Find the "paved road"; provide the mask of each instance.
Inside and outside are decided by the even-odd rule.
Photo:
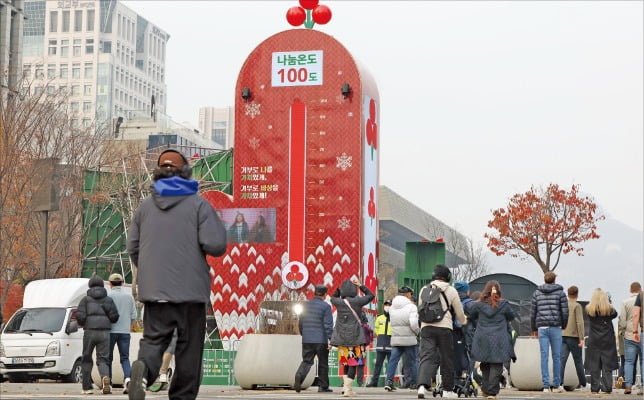
[[[243,390],[236,386],[216,386],[202,385],[198,399],[224,399],[228,400],[249,399],[265,400],[278,399],[292,400],[299,399],[334,399],[340,397],[340,388],[333,388],[334,393],[320,394],[313,387],[298,394],[291,390],[277,389]],[[96,397],[101,391],[95,390],[96,395],[92,396],[79,394],[81,389],[80,384],[48,383],[35,383],[27,384],[1,383],[0,388],[0,398],[4,399],[94,399],[106,397]],[[630,395],[623,395],[621,390],[616,390],[611,394],[593,395],[589,393],[577,392],[570,392],[558,394],[509,390],[502,390],[501,399],[557,399],[570,400],[593,399],[642,399],[642,396]],[[386,392],[381,388],[356,388],[360,400],[409,399],[416,399],[416,391],[400,389],[392,393]],[[146,399],[167,399],[167,392],[160,392],[156,393],[148,392]],[[121,389],[115,388],[112,395],[107,397],[114,400],[121,399],[127,399],[127,395],[123,395]],[[429,399],[434,398],[429,395]]]

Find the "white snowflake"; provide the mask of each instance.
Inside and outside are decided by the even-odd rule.
[[[254,102],[252,102],[245,105],[245,115],[249,115],[253,120],[256,116],[261,114],[260,110],[261,106],[262,105]]]
[[[336,156],[336,158],[337,162],[336,167],[340,168],[342,171],[346,171],[348,167],[349,168],[352,167],[352,156],[348,156],[344,151],[341,156]]]
[[[351,220],[346,218],[346,216],[343,216],[342,219],[339,219],[337,220],[338,224],[338,228],[344,231],[351,228],[350,223]]]
[[[257,137],[253,137],[249,139],[249,145],[253,150],[257,150],[259,147],[260,143],[260,139],[256,138]]]

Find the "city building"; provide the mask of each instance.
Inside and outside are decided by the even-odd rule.
[[[234,107],[201,107],[199,111],[199,130],[204,137],[211,140],[224,149],[228,149],[234,146]]]
[[[157,112],[165,112],[167,91],[165,80],[166,45],[169,38],[168,34],[116,0],[62,0],[56,1],[24,0],[25,21],[23,39],[23,69],[25,78],[30,81],[32,93],[38,94],[45,90],[52,95],[58,91],[66,91],[70,97],[68,111],[74,125],[92,126],[93,122],[110,130],[117,118],[126,119],[142,115],[153,115]]]
[[[22,42],[24,15],[23,12],[23,0],[0,0],[0,93],[3,97],[7,91],[11,92],[17,90],[21,74],[22,64]]]

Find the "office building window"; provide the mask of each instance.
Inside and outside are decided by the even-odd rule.
[[[91,121],[90,119],[84,118],[82,121],[84,129],[85,128],[89,128],[91,125]]]
[[[55,64],[48,64],[47,71],[47,77],[48,79],[52,79],[56,78],[56,68]]]
[[[62,32],[69,32],[70,26],[70,11],[62,11]]]
[[[80,89],[80,85],[72,85],[71,90],[72,97],[73,96],[79,96],[81,94]]]
[[[69,55],[69,40],[61,40],[61,56],[66,57],[70,56]]]
[[[71,102],[70,107],[72,113],[78,113],[79,109],[79,103],[77,102]]]
[[[41,95],[43,90],[42,86],[36,86],[34,89],[34,95],[37,97]]]
[[[58,26],[57,21],[58,23],[58,15],[57,11],[51,11],[50,14],[50,21],[49,28],[50,26],[49,32],[57,32],[58,30]]]
[[[51,85],[48,85],[46,91],[48,96],[53,96],[55,94],[56,90],[55,86]]]
[[[48,55],[56,55],[57,45],[57,40],[49,40]]]
[[[23,77],[26,78],[30,78],[31,76],[31,65],[29,64],[24,64],[23,67]]]
[[[80,77],[80,64],[73,64],[72,69],[72,78],[75,79],[79,79]]]
[[[36,65],[35,77],[36,79],[40,79],[44,78],[43,67],[42,65]]]
[[[60,67],[60,78],[63,79],[67,79],[68,77],[68,65],[66,64],[61,64]]]
[[[88,64],[86,63],[85,65],[84,76],[86,79],[89,78],[93,78],[93,66],[92,64]]]
[[[95,11],[93,10],[87,10],[86,19],[87,17],[86,24],[86,29],[89,33],[90,32],[94,31],[94,25]]]
[[[73,42],[73,56],[77,57],[80,56],[81,56],[81,50],[82,40],[80,39],[74,39]]]
[[[88,96],[92,94],[92,86],[90,85],[84,85],[84,95]]]
[[[68,90],[68,86],[66,85],[60,85],[59,88],[59,93],[62,95],[67,95],[69,91]]]
[[[79,125],[78,120],[79,119],[71,119],[71,126],[74,128],[78,128]]]
[[[92,107],[91,108],[92,103],[90,102],[83,102],[83,112],[86,113],[90,112]]]
[[[75,32],[79,32],[82,31],[82,14],[83,14],[82,10],[75,10],[74,17],[74,30]]]
[[[86,39],[86,54],[93,54],[94,50],[94,39]]]
[[[102,45],[101,52],[104,53],[111,53],[111,41],[101,41]]]

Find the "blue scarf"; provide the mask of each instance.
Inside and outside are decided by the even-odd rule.
[[[192,179],[187,179],[177,176],[161,179],[153,183],[153,188],[159,196],[174,196],[189,195],[197,193],[199,185],[197,181]]]

